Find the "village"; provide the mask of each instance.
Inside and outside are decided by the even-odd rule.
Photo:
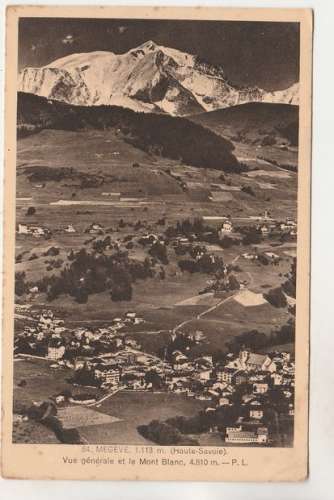
[[[131,301],[132,287],[138,279],[165,280],[168,275],[178,279],[185,273],[202,274],[196,300],[213,300],[212,305],[195,313],[197,320],[234,297],[246,308],[270,302],[275,308],[286,307],[293,314],[293,282],[289,277],[293,271],[284,275],[289,280],[267,293],[255,292],[249,289],[263,267],[272,268],[271,275],[287,269],[292,257],[284,257],[285,249],[296,244],[297,226],[294,218],[276,219],[266,210],[257,216],[233,217],[226,215],[206,215],[169,223],[162,218],[155,223],[119,221],[114,230],[94,221],[82,228],[70,223],[52,230],[41,225],[18,224],[17,231],[21,238],[43,238],[49,240],[63,234],[88,236],[79,252],[64,253],[54,244],[40,255],[48,258],[46,271],[65,267],[57,281],[46,276],[40,281],[28,281],[23,274],[17,276],[17,295],[26,299],[16,303],[16,316],[21,319],[21,327],[16,329],[14,353],[16,359],[46,360],[51,373],[64,372],[72,390],[49,395],[48,404],[45,400],[33,402],[59,415],[74,408],[97,408],[101,401],[112,400],[117,393],[169,394],[184,400],[196,401],[202,410],[196,409],[192,420],[160,422],[161,427],[173,425],[180,432],[197,436],[207,433],[227,445],[268,446],[285,446],[292,442],[294,406],[294,360],[293,351],[276,348],[267,341],[260,348],[250,342],[232,343],[224,348],[219,357],[200,328],[191,327],[192,318],[183,320],[170,329],[160,322],[164,336],[159,350],[144,348],[136,333],[160,335],[159,327],[152,328],[136,308],[122,309],[107,321],[95,323],[88,320],[79,325],[72,324],[53,308],[29,308],[43,292],[49,303],[65,290],[79,303],[87,303],[89,296],[111,285],[111,300]],[[140,432],[147,440],[162,444],[179,444],[175,437],[165,443],[152,422],[147,421]],[[120,275],[115,283],[106,276],[118,267],[118,262],[134,273],[128,282]],[[98,283],[92,282],[87,270],[98,269],[99,262],[106,268]],[[139,255],[145,255],[145,261],[137,260]],[[239,259],[246,272],[236,264]],[[40,258],[35,250],[34,258]]]
[[[16,337],[14,351],[15,359],[34,358],[49,360],[51,370],[67,370],[69,379],[73,387],[87,388],[87,397],[83,394],[79,397],[62,393],[50,395],[56,407],[65,407],[73,405],[92,406],[120,391],[174,393],[181,397],[197,399],[203,403],[207,417],[207,432],[220,433],[225,444],[272,445],[274,434],[276,446],[280,444],[280,420],[294,418],[294,358],[287,352],[271,351],[267,353],[253,352],[245,346],[238,352],[228,352],[218,360],[211,355],[192,356],[192,347],[204,343],[205,337],[201,331],[186,334],[181,331],[172,331],[161,357],[145,352],[137,341],[125,331],[129,325],[144,323],[143,319],[133,312],[126,313],[124,317],[115,318],[111,325],[92,329],[85,327],[67,328],[63,320],[57,319],[51,310],[45,310],[37,317],[33,318],[33,326],[27,326]],[[99,396],[91,394],[94,387],[102,391]]]
[[[217,232],[218,237],[221,241],[227,235],[233,235],[237,236],[248,228],[258,232],[262,237],[275,236],[282,236],[295,238],[297,234],[297,224],[293,217],[287,217],[283,220],[279,220],[272,218],[269,212],[265,209],[264,213],[257,216],[241,217],[232,217],[228,215],[204,215],[197,218],[207,228],[207,232],[206,236],[212,236],[213,232]],[[52,231],[48,228],[40,225],[17,223],[17,234],[22,235],[30,235],[36,238],[41,238],[50,239],[52,235]],[[112,232],[98,223],[94,222],[85,229],[85,233],[99,235]],[[69,224],[64,227],[56,230],[57,233],[73,234],[78,231],[73,224]],[[147,229],[152,229],[152,227],[147,227]]]

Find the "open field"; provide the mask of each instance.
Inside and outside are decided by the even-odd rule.
[[[178,415],[191,416],[197,413],[203,406],[203,402],[177,394],[124,391],[118,393],[103,403],[96,410],[120,419],[120,421],[110,424],[79,428],[80,434],[84,437],[91,443],[116,444],[142,444],[149,442],[136,431],[137,426],[146,424],[155,419],[164,420]]]
[[[70,390],[75,394],[87,392],[87,390],[81,387],[73,387],[66,379],[70,377],[72,372],[68,369],[61,368],[53,369],[49,366],[53,363],[46,359],[19,358],[14,361],[14,409],[16,400],[21,404],[30,406],[34,400],[39,402],[66,389]],[[21,387],[18,384],[24,380],[27,384]],[[99,393],[98,389],[93,388],[88,391]]]
[[[59,409],[57,415],[63,426],[63,428],[67,429],[85,427],[92,425],[96,426],[99,425],[103,425],[108,426],[114,423],[119,421],[119,419],[110,415],[105,414],[101,412],[98,412],[90,408],[82,406],[67,406]]]
[[[222,323],[229,324],[233,322],[240,324],[241,328],[248,329],[252,329],[256,327],[267,329],[274,326],[278,326],[284,324],[289,317],[289,315],[284,308],[276,308],[267,303],[262,304],[249,307],[242,305],[233,299],[204,317],[208,320],[222,321]]]

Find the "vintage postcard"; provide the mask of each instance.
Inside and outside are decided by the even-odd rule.
[[[298,481],[308,477],[308,378],[309,320],[312,11],[308,10],[193,8],[52,7],[12,6],[7,10],[6,79],[5,251],[4,274],[2,472],[8,478],[249,481]]]

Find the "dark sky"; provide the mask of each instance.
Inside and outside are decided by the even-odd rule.
[[[270,90],[286,88],[299,79],[299,23],[218,21],[182,21],[93,19],[21,18],[19,28],[19,69],[28,66],[42,66],[56,59],[72,53],[106,50],[121,54],[148,40],[197,55],[209,63],[222,66],[228,79],[233,83],[241,85],[255,85]]]

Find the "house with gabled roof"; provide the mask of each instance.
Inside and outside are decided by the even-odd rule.
[[[234,368],[239,370],[243,370],[250,371],[252,370],[256,371],[275,372],[277,368],[275,362],[266,354],[259,354],[250,352],[246,350],[242,350],[237,358],[229,362],[227,365],[228,368]]]

